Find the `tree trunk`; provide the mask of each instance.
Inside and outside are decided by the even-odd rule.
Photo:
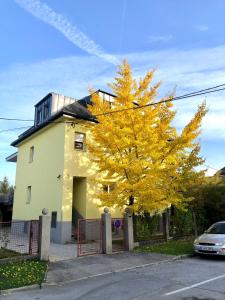
[[[168,210],[167,208],[163,214],[163,227],[164,237],[167,243],[169,239],[169,208]]]
[[[196,216],[194,209],[192,212],[193,223],[194,229],[194,234],[196,238],[198,235],[198,230]]]

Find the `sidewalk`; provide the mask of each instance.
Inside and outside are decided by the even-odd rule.
[[[50,262],[62,261],[64,260],[73,259],[77,257],[77,245],[72,243],[70,244],[59,244],[51,243],[50,246]]]
[[[56,262],[51,262],[49,267],[46,284],[60,284],[68,282],[76,281],[92,277],[95,277],[112,273],[119,272],[138,267],[154,264],[171,261],[177,259],[177,256],[159,254],[157,253],[142,253],[125,252],[109,255],[99,255],[82,257],[71,260],[60,261]]]

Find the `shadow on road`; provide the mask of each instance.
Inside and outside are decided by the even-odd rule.
[[[225,256],[208,255],[204,254],[205,255],[201,254],[195,254],[194,258],[203,260],[218,261],[225,262]],[[205,300],[204,298],[203,300]]]

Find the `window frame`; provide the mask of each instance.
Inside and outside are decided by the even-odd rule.
[[[44,122],[47,118],[48,119],[49,116],[50,106],[49,102],[45,102],[43,106],[43,120]]]
[[[29,158],[29,163],[32,163],[34,160],[34,146],[32,146],[30,147]]]
[[[32,186],[30,185],[28,186],[27,187],[27,195],[26,204],[30,204],[31,203],[32,195]]]
[[[108,194],[112,192],[116,187],[116,183],[112,182],[111,184],[107,184],[103,185],[103,192],[108,193]]]
[[[77,132],[76,130],[74,137],[74,149],[78,151],[86,151],[86,133],[81,132]],[[78,134],[83,136],[83,142],[80,142],[76,140],[76,135]],[[77,148],[76,145],[76,143],[78,143],[82,144],[82,150],[81,148]]]
[[[57,211],[52,211],[51,216],[51,228],[57,228]]]

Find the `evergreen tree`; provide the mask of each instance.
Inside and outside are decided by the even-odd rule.
[[[13,186],[9,184],[9,181],[7,177],[5,176],[1,182],[0,180],[0,193],[5,194],[9,193],[13,193],[14,192],[14,188]]]

